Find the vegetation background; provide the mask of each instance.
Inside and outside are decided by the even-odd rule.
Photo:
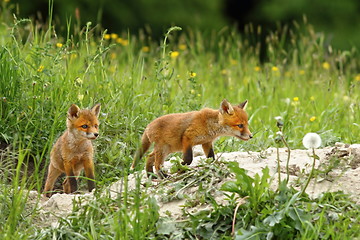
[[[360,32],[355,30],[360,28],[360,2],[356,0],[319,0],[315,1],[307,0],[294,0],[290,1],[282,0],[210,0],[206,1],[196,0],[186,0],[182,1],[172,0],[167,1],[157,0],[135,0],[131,1],[123,0],[114,1],[110,0],[90,1],[81,0],[77,1],[65,0],[61,1],[54,1],[55,26],[58,32],[66,32],[66,22],[79,23],[83,25],[90,21],[95,24],[100,24],[102,28],[117,33],[128,31],[133,34],[138,33],[139,29],[143,29],[156,40],[160,39],[170,25],[178,25],[185,29],[189,28],[203,31],[218,30],[225,26],[237,25],[239,31],[243,32],[245,25],[252,23],[256,26],[261,25],[265,30],[262,35],[263,39],[269,31],[276,29],[276,23],[288,24],[295,20],[300,22],[305,14],[309,21],[313,25],[316,32],[324,32],[326,37],[325,44],[329,44],[338,49],[349,49],[353,46],[360,47]],[[18,17],[32,17],[44,22],[48,16],[48,0],[29,1],[25,0],[12,0],[17,6],[15,11]]]
[[[308,132],[319,132],[325,147],[337,142],[358,143],[360,138],[360,68],[356,27],[358,16],[350,17],[358,7],[358,1],[317,1],[311,4],[307,1],[292,1],[290,6],[278,0],[253,2],[241,5],[234,2],[208,1],[90,1],[5,1],[1,2],[0,49],[0,232],[2,239],[93,238],[135,239],[159,237],[168,237],[169,233],[158,232],[157,227],[161,225],[156,201],[138,188],[128,193],[126,184],[132,157],[139,143],[140,136],[147,124],[156,117],[169,113],[195,110],[205,107],[218,108],[223,97],[235,104],[248,98],[251,129],[255,137],[251,141],[241,142],[231,138],[220,138],[215,145],[216,152],[243,150],[261,151],[269,147],[279,146],[275,117],[282,116],[285,139],[291,148],[302,148],[301,139]],[[210,215],[188,216],[192,219],[180,228],[187,238],[206,237],[220,223],[219,237],[231,238],[229,221],[239,198],[252,194],[254,198],[238,211],[239,216],[247,216],[236,228],[239,236],[259,230],[276,237],[286,236],[308,239],[357,236],[359,224],[358,207],[345,196],[330,193],[323,198],[314,201],[285,186],[275,192],[269,190],[267,175],[253,179],[236,166],[231,166],[232,171],[239,179],[235,184],[228,184],[226,189],[231,192],[229,206],[217,206],[207,191],[205,202],[214,204],[217,211]],[[102,103],[100,137],[96,142],[96,162],[97,200],[83,208],[74,202],[74,211],[70,218],[61,218],[58,228],[39,225],[39,209],[27,205],[29,189],[42,192],[50,150],[55,140],[65,129],[66,111],[73,102],[82,107],[90,107],[96,103]],[[116,200],[100,195],[102,188],[119,179],[124,181],[124,191]],[[317,14],[311,12],[326,6],[330,9]],[[329,208],[335,210],[338,218],[327,215]],[[334,18],[333,27],[321,27]],[[223,169],[214,168],[221,177]],[[184,29],[169,28],[176,24]],[[214,228],[207,229],[209,222],[213,223]],[[301,214],[295,219],[293,212]],[[240,179],[246,179],[246,187]],[[254,24],[243,24],[249,20]],[[345,32],[352,33],[345,38]]]

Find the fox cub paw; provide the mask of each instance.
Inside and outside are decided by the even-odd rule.
[[[155,174],[152,172],[147,172],[147,177],[152,180],[159,180],[164,179],[169,177],[170,176],[163,171],[164,170],[161,170],[157,171],[157,174]]]
[[[164,170],[159,170],[158,173],[157,173],[160,179],[164,179],[169,177],[170,176],[163,171]]]

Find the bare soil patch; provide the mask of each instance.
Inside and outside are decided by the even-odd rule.
[[[307,189],[307,193],[314,198],[325,192],[340,191],[350,195],[353,200],[360,204],[360,144],[349,145],[338,143],[334,146],[316,150],[316,154],[320,157],[315,166],[317,170],[314,178]],[[39,222],[43,221],[48,225],[56,226],[57,222],[57,217],[63,217],[71,213],[73,205],[73,200],[81,199],[84,204],[94,198],[93,193],[75,194],[55,194],[50,198],[46,198],[40,195],[36,192],[31,192],[29,204],[37,204],[40,209],[40,217]],[[249,175],[262,174],[261,170],[267,166],[270,170],[270,175],[273,176],[272,187],[277,187],[277,148],[270,148],[262,152],[240,152],[220,153],[216,155],[224,162],[233,161],[237,161],[241,167],[247,170]],[[170,216],[177,219],[181,218],[183,214],[183,207],[186,201],[185,198],[169,200],[166,196],[167,190],[171,189],[172,185],[171,180],[168,184],[163,184],[162,188],[159,187],[160,182],[150,182],[151,186],[143,189],[154,195],[158,201],[160,208],[160,214],[163,216]],[[296,188],[306,180],[308,172],[310,172],[313,159],[311,156],[312,152],[308,150],[291,150],[289,163],[290,183]],[[224,194],[219,190],[222,184],[231,179],[231,175],[217,178],[212,182],[214,191],[211,192],[218,203],[224,201]],[[279,151],[279,157],[281,161],[281,177],[283,180],[286,176],[286,163],[288,155],[288,150],[282,147]],[[115,198],[123,190],[122,181],[112,183],[105,191],[109,193],[111,197]],[[191,185],[187,187],[179,190],[173,194],[189,195],[196,194],[199,186],[197,184]],[[194,150],[195,154],[200,156],[195,157],[191,167],[195,168],[204,158],[202,151],[197,148]],[[135,177],[133,173],[128,177],[129,182],[128,189],[130,190],[135,188]],[[197,211],[209,207],[206,205],[197,205],[188,211]],[[143,170],[142,179],[142,183],[150,183]],[[165,169],[169,169],[172,165],[168,160],[165,164]]]

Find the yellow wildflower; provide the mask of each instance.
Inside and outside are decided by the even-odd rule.
[[[56,43],[56,47],[60,48],[64,45],[62,43]]]
[[[233,65],[237,65],[238,62],[236,61],[238,60],[230,59],[230,64]]]
[[[329,70],[330,68],[330,64],[328,62],[324,62],[323,61],[322,66],[325,70]]]
[[[105,34],[104,37],[105,40],[109,40],[111,37],[111,35],[109,34]]]
[[[291,77],[292,75],[293,74],[289,71],[286,71],[284,75],[286,77]]]
[[[360,82],[360,74],[358,74],[355,76],[355,80],[359,82]]]
[[[314,117],[313,115],[310,119],[311,122],[315,121],[316,119],[315,115]]]
[[[195,72],[191,72],[190,75],[190,77],[194,78],[194,76],[195,78],[197,74]]]
[[[178,57],[179,56],[179,52],[177,51],[173,51],[170,53],[170,57],[174,59]]]
[[[258,66],[255,66],[254,69],[257,73],[258,72],[262,69]]]
[[[129,44],[129,40],[125,39],[122,41],[122,45],[125,46],[127,46]]]
[[[278,67],[274,66],[272,68],[273,73],[274,72],[275,72],[279,71]]]
[[[221,70],[221,74],[224,75],[228,74],[227,73],[227,71],[228,70],[225,69]]]
[[[110,39],[114,39],[114,40],[118,38],[118,34],[115,33],[111,33],[110,37],[112,38]]]
[[[184,44],[179,44],[179,46],[178,46],[180,50],[186,50],[187,48],[188,47]]]
[[[70,60],[76,59],[77,58],[77,54],[75,53],[71,53],[70,58]]]
[[[83,82],[83,80],[79,77],[78,77],[75,79],[76,83],[81,85]]]
[[[118,38],[117,37],[116,42],[122,44],[120,45],[126,46],[130,43],[129,42],[127,39]]]
[[[151,49],[147,46],[143,46],[142,48],[142,52],[149,52],[150,50]]]
[[[193,90],[192,88],[190,91],[191,94],[194,94],[195,92],[194,88]]]
[[[111,53],[110,56],[111,59],[115,59],[117,55],[115,54],[117,53]]]
[[[111,73],[115,73],[116,69],[116,66],[111,66],[110,65],[109,70]]]
[[[310,101],[314,101],[315,99],[314,95],[313,97],[312,95],[310,98]]]
[[[85,95],[79,94],[78,96],[78,100],[81,101],[83,100],[84,96]]]
[[[251,81],[250,77],[248,76],[244,76],[243,80],[243,84],[246,85]]]
[[[298,97],[294,97],[293,100],[294,102],[298,102],[299,100],[299,98]]]
[[[304,75],[305,73],[305,71],[304,70],[300,70],[299,73],[300,75]]]
[[[42,65],[40,65],[37,70],[37,72],[42,72],[44,70],[44,66]]]

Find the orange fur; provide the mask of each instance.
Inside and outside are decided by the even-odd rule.
[[[132,168],[136,167],[137,163],[149,148],[152,143],[154,143],[154,151],[150,153],[146,162],[146,169],[148,173],[152,173],[154,164],[157,175],[161,178],[167,177],[161,170],[164,160],[170,153],[183,151],[183,164],[191,164],[192,160],[192,148],[196,145],[202,145],[204,151],[207,157],[215,157],[213,150],[212,143],[218,136],[233,136],[246,141],[253,137],[248,127],[248,117],[245,111],[246,101],[237,106],[232,106],[225,98],[222,102],[219,110],[215,110],[207,108],[201,110],[184,113],[178,113],[165,115],[158,118],[151,122],[146,128],[143,134],[141,146],[134,157]]]
[[[45,185],[44,192],[47,197],[51,196],[54,184],[57,179],[62,173],[66,173],[66,178],[63,184],[63,191],[66,193],[71,193],[77,191],[77,179],[82,169],[85,169],[85,175],[88,179],[88,188],[91,192],[95,187],[94,179],[95,177],[94,173],[93,154],[93,146],[91,140],[98,138],[98,128],[99,124],[98,117],[100,110],[100,104],[97,104],[90,109],[81,109],[73,103],[68,111],[67,118],[67,129],[54,145],[50,154],[50,162],[47,179]]]

